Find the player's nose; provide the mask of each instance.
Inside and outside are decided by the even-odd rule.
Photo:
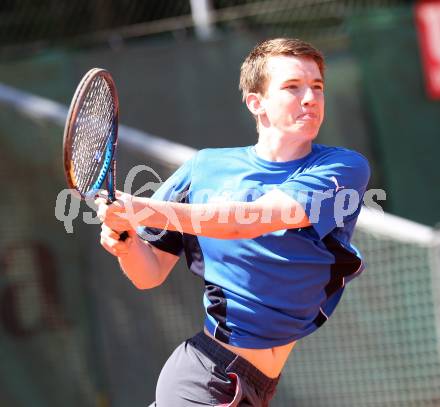
[[[312,88],[310,87],[306,87],[303,94],[302,103],[304,105],[313,105],[317,103],[316,98],[316,96]]]

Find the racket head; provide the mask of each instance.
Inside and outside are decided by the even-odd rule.
[[[115,162],[114,157],[118,136],[119,102],[116,87],[113,79],[107,70],[100,68],[93,68],[86,73],[78,85],[71,103],[65,124],[63,142],[63,153],[64,169],[67,185],[82,199],[95,196],[102,187],[105,180],[107,180],[108,200],[111,202],[115,200]]]

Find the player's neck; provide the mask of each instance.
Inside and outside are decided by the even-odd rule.
[[[304,157],[312,151],[312,140],[286,140],[286,138],[280,137],[275,137],[272,135],[259,134],[258,142],[255,147],[256,154],[261,158],[267,161],[282,162],[296,160]]]

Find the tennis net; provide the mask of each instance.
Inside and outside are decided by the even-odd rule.
[[[201,282],[187,272],[182,261],[163,286],[147,292],[136,291],[120,272],[114,260],[98,246],[98,226],[84,225],[79,216],[74,222],[75,234],[69,235],[55,218],[54,209],[57,194],[64,187],[61,158],[62,128],[68,109],[61,104],[1,85],[0,90],[0,134],[1,140],[0,181],[4,188],[0,214],[4,232],[0,240],[0,251],[4,267],[0,277],[0,405],[29,405],[140,406],[153,400],[155,382],[161,366],[175,346],[201,328],[203,318]],[[438,406],[440,401],[440,239],[433,229],[404,219],[364,208],[355,231],[355,242],[365,256],[368,270],[348,288],[334,316],[319,331],[299,343],[286,367],[273,406],[326,407]],[[165,179],[196,150],[173,143],[138,130],[121,126],[119,169],[122,178],[134,164],[146,163]]]

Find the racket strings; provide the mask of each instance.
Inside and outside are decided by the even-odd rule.
[[[102,166],[110,164],[105,161],[105,155],[107,148],[107,143],[112,141],[111,135],[113,130],[115,116],[114,109],[113,99],[110,88],[105,80],[101,77],[97,77],[92,83],[78,114],[74,126],[74,134],[72,142],[72,159],[73,169],[78,188],[81,193],[87,193],[96,181],[101,171]]]
[[[102,167],[101,161],[105,159],[105,153],[107,145],[107,142],[111,142],[109,135],[112,129],[111,128],[113,124],[110,120],[112,119],[112,111],[113,106],[111,104],[110,109],[105,109],[103,113],[99,108],[103,107],[106,108],[107,106],[96,103],[93,103],[95,97],[97,101],[106,100],[107,93],[101,91],[108,90],[100,86],[94,88],[94,91],[90,97],[89,103],[92,113],[91,117],[94,134],[101,134],[103,137],[96,137],[90,140],[94,142],[92,148],[88,153],[94,153],[93,157],[87,156],[88,163],[92,163],[89,168],[88,174],[84,178],[84,187],[89,187],[95,181],[94,176],[100,174],[96,171]],[[95,119],[97,118],[102,118],[102,121]],[[102,128],[102,124],[107,127]]]
[[[98,168],[100,168],[100,163],[102,159],[103,149],[103,144],[107,139],[108,129],[102,129],[102,124],[98,119],[103,120],[104,125],[108,125],[108,111],[104,109],[104,116],[101,111],[102,105],[94,101],[105,100],[105,94],[103,95],[101,84],[96,81],[92,83],[90,92],[87,96],[83,107],[78,116],[78,134],[82,135],[81,139],[78,137],[78,143],[82,143],[83,150],[76,150],[82,154],[78,154],[81,169],[80,176],[81,181],[80,188],[85,189],[90,185]],[[83,143],[85,136],[88,143]],[[90,133],[94,137],[89,137]]]

